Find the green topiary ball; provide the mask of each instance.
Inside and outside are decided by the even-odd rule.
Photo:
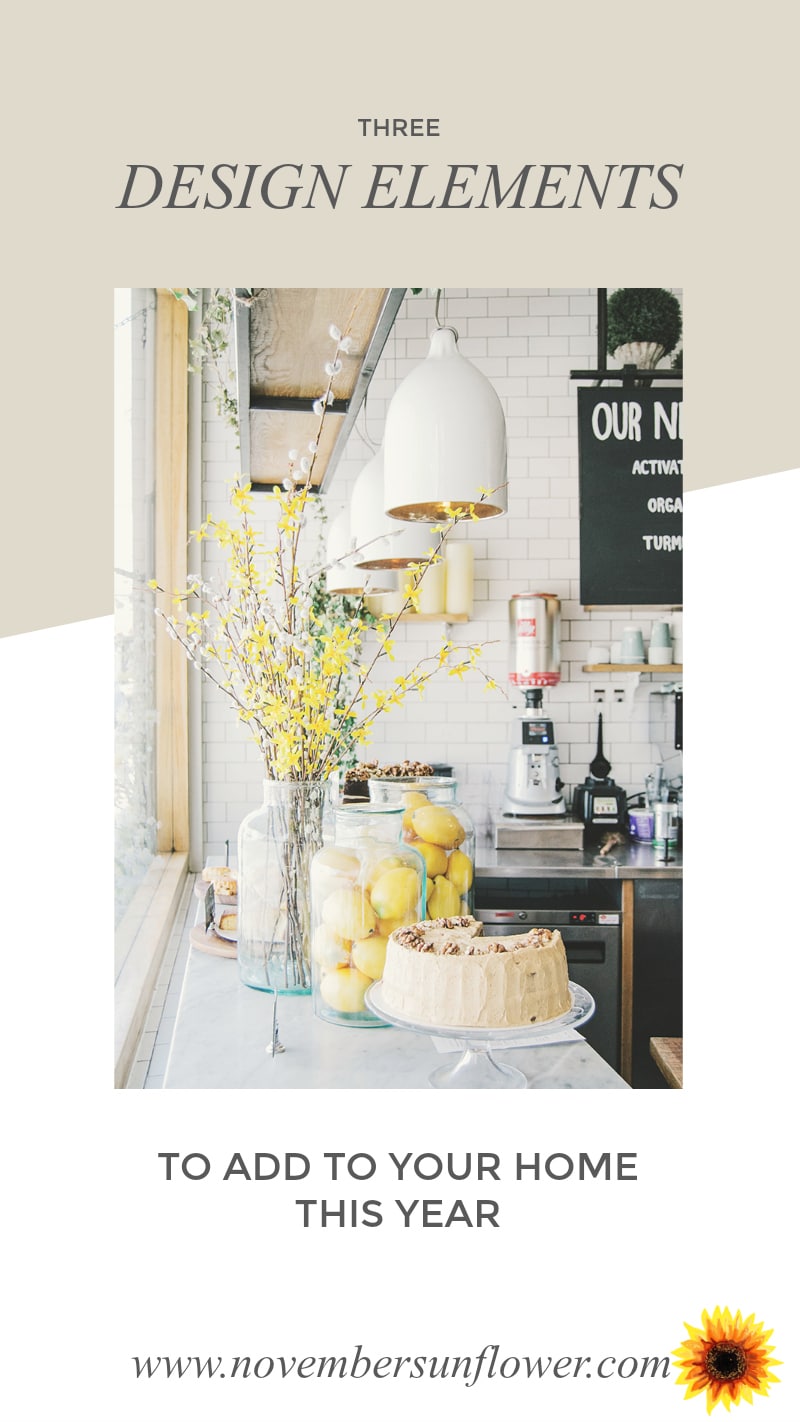
[[[663,288],[622,288],[612,292],[607,305],[607,349],[611,355],[619,346],[634,342],[654,342],[663,346],[665,356],[674,350],[682,334],[682,315],[680,303],[673,293]]]

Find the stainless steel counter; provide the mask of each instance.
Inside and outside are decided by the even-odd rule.
[[[492,844],[479,841],[476,850],[476,875],[483,878],[570,878],[637,879],[680,879],[682,875],[682,851],[671,848],[669,862],[664,863],[664,850],[649,844],[633,843],[615,846],[608,854],[602,856],[594,850],[535,850],[495,849]]]

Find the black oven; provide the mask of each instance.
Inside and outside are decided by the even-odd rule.
[[[570,980],[584,987],[596,1001],[595,1016],[579,1030],[588,1042],[616,1071],[620,1071],[622,913],[619,906],[604,902],[610,895],[601,891],[592,896],[579,894],[555,907],[542,907],[531,902],[531,881],[522,881],[516,892],[516,904],[509,906],[507,894],[504,903],[491,903],[475,909],[475,916],[483,922],[485,935],[504,936],[523,933],[534,925],[559,929],[565,945]],[[490,881],[485,879],[478,898],[498,900],[497,886],[487,892]],[[555,897],[565,899],[562,886],[562,892]]]

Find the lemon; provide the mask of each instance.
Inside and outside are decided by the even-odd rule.
[[[388,939],[391,933],[402,927],[409,926],[421,920],[415,903],[414,911],[400,917],[392,919],[381,919],[379,925],[381,935]]]
[[[412,811],[412,824],[414,832],[423,840],[446,849],[456,849],[465,839],[465,830],[455,815],[443,806],[428,804]]]
[[[424,793],[413,791],[406,791],[401,796],[401,803],[406,809],[402,821],[404,830],[408,831],[412,831],[412,818],[413,810],[418,807],[429,803],[428,798]]]
[[[387,950],[387,939],[381,935],[375,934],[353,943],[352,954],[352,965],[371,980],[377,980],[382,976]]]
[[[314,871],[321,869],[327,873],[345,876],[354,880],[359,872],[359,862],[356,856],[332,847],[321,850],[314,858]]]
[[[421,879],[413,868],[405,866],[390,869],[375,882],[370,895],[370,903],[380,919],[401,919],[411,913],[417,913],[421,889]]]
[[[428,903],[428,911],[431,918],[458,916],[460,912],[461,896],[453,884],[445,876],[438,876],[434,881],[434,889]]]
[[[411,840],[412,847],[421,854],[425,862],[428,876],[433,877],[447,873],[448,860],[447,851],[437,844],[427,842],[421,839]]]
[[[466,894],[472,886],[473,878],[473,867],[472,862],[468,856],[457,848],[450,855],[447,863],[446,876],[457,889],[460,895]]]
[[[322,979],[320,985],[320,994],[329,1007],[338,1012],[347,1013],[356,1013],[365,1010],[364,995],[372,980],[355,968],[343,967],[326,974]]]
[[[366,888],[369,893],[379,878],[385,873],[394,868],[401,867],[405,861],[398,855],[389,855],[383,857],[369,869],[366,881]]]
[[[348,963],[349,949],[349,944],[338,938],[324,923],[317,926],[312,937],[312,958],[326,971]]]
[[[335,935],[344,940],[351,941],[365,936],[374,931],[377,925],[376,915],[364,893],[358,888],[342,888],[333,891],[325,900],[322,907],[322,921]]]

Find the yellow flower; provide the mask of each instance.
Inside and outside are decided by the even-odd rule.
[[[706,1405],[709,1415],[720,1400],[728,1412],[732,1401],[737,1407],[741,1398],[752,1404],[754,1394],[768,1395],[769,1384],[781,1381],[769,1370],[780,1361],[771,1357],[774,1348],[767,1344],[773,1330],[765,1331],[762,1323],[756,1323],[754,1313],[743,1319],[740,1310],[733,1317],[727,1307],[722,1311],[718,1305],[711,1316],[704,1309],[701,1328],[683,1324],[690,1335],[673,1354],[681,1370],[676,1382],[681,1386],[686,1385],[686,1399],[706,1392]]]
[[[228,698],[258,743],[271,777],[314,779],[325,774],[353,744],[368,744],[371,726],[379,714],[401,705],[411,689],[421,694],[433,674],[444,665],[456,677],[474,666],[478,652],[449,642],[405,673],[395,676],[391,687],[373,690],[369,683],[379,660],[394,661],[393,614],[367,619],[357,604],[344,621],[324,598],[317,570],[299,562],[300,536],[308,516],[309,486],[290,482],[260,496],[272,504],[268,523],[274,532],[267,536],[249,521],[256,509],[249,482],[233,483],[228,495],[235,515],[231,522],[209,516],[190,536],[199,541],[209,539],[224,556],[224,573],[215,570],[208,586],[194,577],[172,595],[180,615],[168,618],[169,630],[180,639],[189,657]],[[429,566],[442,561],[443,538],[406,572],[406,605],[419,609],[419,581]],[[468,513],[461,506],[448,506],[436,531],[444,535]],[[378,646],[365,655],[362,639],[369,628],[374,628]],[[154,579],[149,585],[153,591],[163,591]]]
[[[251,514],[253,511],[253,504],[250,495],[250,486],[249,482],[246,486],[235,488],[231,495],[231,502],[242,514]]]

